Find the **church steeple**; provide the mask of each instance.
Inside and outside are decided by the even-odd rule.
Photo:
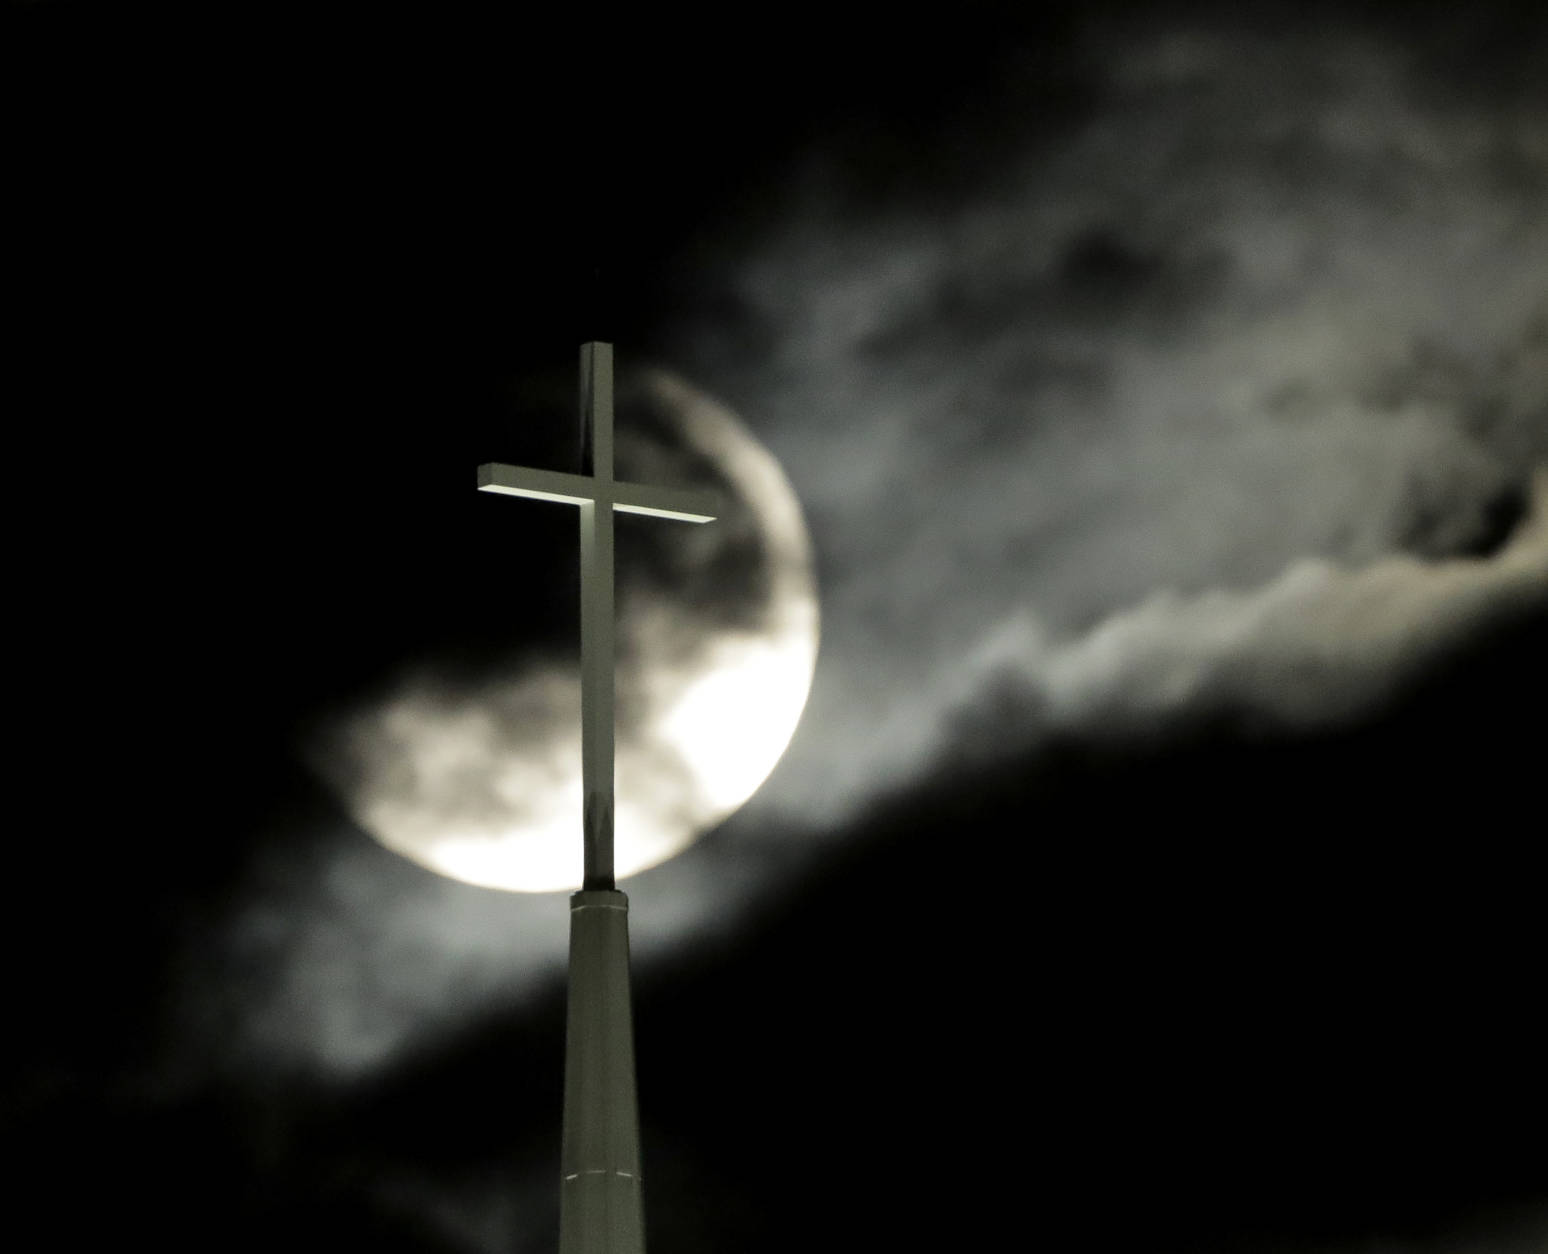
[[[587,342],[581,349],[582,474],[574,475],[491,463],[479,467],[479,490],[575,504],[580,509],[581,557],[582,784],[584,792],[583,887],[571,897],[570,982],[567,1022],[561,1173],[560,1254],[644,1254],[644,1232],[629,973],[628,898],[615,887],[613,849],[614,783],[614,511],[623,511],[698,523],[712,521],[717,506],[712,493],[657,488],[617,481],[613,473],[613,356],[611,343]]]

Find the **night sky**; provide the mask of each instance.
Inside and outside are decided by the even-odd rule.
[[[807,4],[694,17],[505,5],[92,5],[52,1],[7,8],[6,412],[12,450],[13,850],[1,1106],[14,1228],[43,1227],[37,1246],[536,1254],[556,1246],[566,895],[497,893],[443,879],[378,845],[307,759],[314,730],[428,672],[464,695],[575,656],[574,522],[568,511],[476,494],[473,468],[492,459],[573,470],[575,346],[610,338],[621,366],[665,369],[736,414],[783,465],[809,525],[823,634],[810,702],[786,757],[754,800],[675,859],[630,880],[647,1227],[656,1254],[906,1246],[1205,1254],[1543,1254],[1548,1245],[1542,852],[1548,573],[1548,22],[1538,5],[957,5],[914,17]],[[625,539],[620,559],[670,571],[671,541]]]

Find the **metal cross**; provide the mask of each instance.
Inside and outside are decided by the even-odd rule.
[[[581,566],[582,779],[584,799],[584,890],[614,889],[614,510],[703,524],[713,519],[719,504],[713,492],[661,488],[618,481],[613,478],[613,347],[609,343],[589,342],[581,347],[580,380],[582,435],[582,473],[577,475],[492,463],[478,467],[479,490],[573,504],[580,507]]]

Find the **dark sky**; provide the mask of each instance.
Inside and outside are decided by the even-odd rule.
[[[657,1252],[1013,1243],[1085,1250],[1525,1254],[1548,1249],[1541,838],[1548,558],[1531,478],[1548,460],[1548,24],[1532,6],[960,6],[886,23],[826,4],[689,18],[453,5],[91,5],[49,2],[6,10],[8,413],[23,507],[13,524],[16,783],[4,1111],[14,1204],[63,1250],[139,1238],[165,1249],[351,1248],[477,1254],[552,1249],[556,1225],[564,896],[498,894],[442,880],[377,846],[299,763],[301,729],[429,659],[477,674],[495,654],[561,648],[571,629],[569,523],[534,516],[516,553],[470,485],[489,457],[561,466],[575,440],[528,404],[588,336],[680,373],[734,409],[784,464],[812,527],[824,644],[806,720],[765,794],[682,857],[631,882],[649,1239]],[[553,577],[553,595],[502,593],[515,570]]]

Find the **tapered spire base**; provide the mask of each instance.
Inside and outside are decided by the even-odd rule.
[[[645,1254],[638,1121],[629,976],[628,896],[615,891],[581,891],[571,896],[571,931],[561,1168],[560,1254]]]

